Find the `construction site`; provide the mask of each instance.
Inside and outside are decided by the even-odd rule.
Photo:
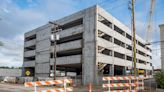
[[[23,72],[26,77],[26,71],[31,71],[31,76],[40,77],[53,77],[49,75],[54,75],[54,62],[56,62],[56,76],[60,77],[61,76],[73,76],[79,78],[82,82],[82,84],[95,83],[99,83],[102,76],[120,76],[131,75],[132,66],[133,62],[132,53],[133,53],[132,46],[132,37],[130,29],[116,19],[99,6],[94,6],[71,15],[55,21],[53,22],[61,26],[56,33],[59,37],[55,44],[54,41],[51,41],[50,36],[53,35],[56,30],[52,29],[55,25],[51,24],[47,24],[33,30],[29,32],[25,33],[24,54],[24,61],[23,66],[24,70]],[[151,53],[151,49],[149,46],[145,46],[146,42],[140,36],[136,35],[136,45],[137,51],[136,49],[137,54],[136,61],[137,61],[136,65],[137,69],[141,75],[152,75],[152,65],[151,60],[152,58]],[[53,54],[56,53],[56,56]]]
[[[146,34],[145,38],[144,38],[136,34],[135,6],[135,0],[130,0],[131,20],[131,29],[107,11],[97,4],[84,9],[56,20],[51,21],[47,21],[47,23],[41,26],[24,33],[23,60],[23,64],[21,69],[3,69],[0,72],[0,86],[0,92],[32,92],[30,91],[39,92],[151,92],[163,92],[163,89],[157,89],[158,87],[162,88],[162,86],[158,84],[157,76],[155,75],[159,72],[154,72],[154,67],[152,63],[153,57],[153,53],[152,44],[157,43],[161,43],[161,66],[162,66],[160,71],[164,70],[163,44],[164,24],[159,25],[160,30],[160,41],[152,42],[153,20],[154,11],[155,5],[156,0],[150,0],[148,19],[146,30],[144,30]],[[10,73],[11,70],[18,73]],[[8,88],[13,90],[6,90],[7,86]],[[3,83],[8,83],[4,86]],[[38,87],[40,86],[47,86],[45,87]],[[20,89],[19,91],[15,89]],[[19,74],[17,71],[19,70]]]

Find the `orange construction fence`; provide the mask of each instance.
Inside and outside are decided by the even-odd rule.
[[[118,77],[103,77],[103,81],[107,81],[108,83],[103,84],[102,87],[104,88],[108,88],[108,91],[103,91],[106,92],[138,92],[138,90],[144,89],[144,81],[143,83],[144,78],[142,77],[127,76],[121,76],[123,77],[116,76]]]
[[[67,87],[66,83],[67,84],[68,83],[72,84],[72,80],[70,79],[64,79],[60,80],[56,80],[44,81],[28,82],[24,83],[24,86],[27,87],[34,87],[34,92],[67,92],[73,91],[73,88],[71,87]],[[55,84],[63,84],[64,88],[58,88],[45,90],[41,90],[37,91],[37,88],[35,87],[40,86],[53,85]]]

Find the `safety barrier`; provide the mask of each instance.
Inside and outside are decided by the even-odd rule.
[[[137,83],[136,81],[137,85],[137,89],[140,90],[144,90],[144,79],[146,78],[142,77],[137,77]]]
[[[144,78],[131,76],[124,76],[122,77],[103,77],[103,81],[108,81],[108,82],[107,84],[103,84],[102,87],[104,88],[108,88],[108,91],[105,92],[137,92],[139,90],[144,89],[144,81],[143,83]]]
[[[73,88],[71,87],[67,87],[67,83],[68,83],[72,84],[72,80],[70,79],[63,79],[61,80],[57,80],[43,81],[29,82],[27,82],[23,85],[26,87],[34,87],[34,92],[68,92],[73,91]],[[58,88],[45,90],[41,90],[37,91],[36,87],[39,86],[53,85],[55,84],[63,84],[64,88]]]
[[[153,75],[147,75],[146,77],[147,79],[152,78],[153,78]]]

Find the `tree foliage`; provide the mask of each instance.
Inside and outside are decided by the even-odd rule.
[[[164,89],[164,71],[159,71],[161,72],[157,72],[155,75],[155,78],[158,86],[163,89]]]

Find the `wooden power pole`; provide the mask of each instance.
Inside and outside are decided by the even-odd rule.
[[[134,76],[137,76],[136,61],[136,33],[135,20],[135,5],[134,7],[135,0],[132,0],[132,23],[133,27],[132,25],[133,30],[132,28],[133,34],[133,54],[134,68]]]
[[[57,40],[59,40],[59,37],[57,37],[57,32],[61,31],[63,29],[60,28],[61,26],[53,22],[48,22],[51,24],[53,24],[53,28],[51,29],[53,33],[54,47],[53,57],[54,59],[54,80],[56,80],[56,76],[57,64],[56,66],[57,58],[57,49],[56,51],[57,47]]]

